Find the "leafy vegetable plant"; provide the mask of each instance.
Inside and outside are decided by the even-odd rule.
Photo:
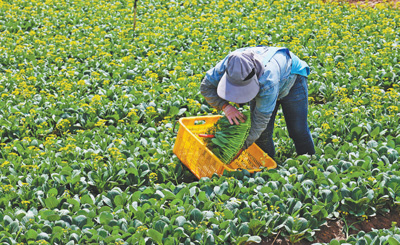
[[[212,0],[174,1],[148,0],[138,1],[135,15],[135,0],[58,0],[0,0],[0,244],[246,244],[280,236],[294,242],[303,239],[312,240],[314,235],[328,219],[340,217],[339,211],[358,217],[374,215],[398,208],[400,201],[400,129],[399,125],[400,91],[399,81],[400,73],[400,12],[388,3],[377,4],[374,8],[361,5],[350,5],[342,1],[302,0],[248,0],[228,1]],[[251,174],[244,170],[197,180],[174,155],[172,151],[176,137],[173,124],[180,117],[208,115],[219,113],[209,107],[199,91],[200,83],[206,72],[231,51],[241,47],[258,45],[287,47],[310,66],[311,73],[308,78],[309,98],[309,123],[316,148],[315,156],[297,156],[281,110],[277,112],[274,134],[277,168]],[[399,232],[398,228],[350,237],[347,243],[381,243],[397,244]],[[212,148],[232,147],[233,143],[225,143],[224,139],[218,139]]]

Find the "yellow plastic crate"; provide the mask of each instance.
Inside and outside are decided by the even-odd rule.
[[[276,168],[277,163],[255,144],[252,144],[249,148],[242,152],[242,154],[228,165],[225,164],[206,147],[203,138],[199,137],[198,134],[203,134],[219,120],[222,116],[218,115],[216,116],[206,116],[181,118],[179,121],[180,126],[173,150],[173,152],[191,171],[198,179],[205,177],[210,177],[215,173],[222,176],[224,170],[233,171],[242,169],[246,169],[251,173],[261,170],[262,167],[270,169]]]

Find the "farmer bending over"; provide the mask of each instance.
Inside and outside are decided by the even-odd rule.
[[[271,157],[275,157],[275,149],[273,139],[273,131],[275,118],[280,104],[281,104],[289,135],[294,141],[297,154],[315,154],[314,145],[307,122],[308,104],[308,98],[307,77],[310,72],[309,66],[286,48],[258,46],[238,49],[229,54],[213,68],[208,71],[200,86],[201,93],[212,107],[223,111],[231,124],[238,124],[245,121],[243,114],[227,102],[232,102],[240,104],[250,102],[251,116],[251,127],[249,135],[245,142],[243,149],[247,149],[254,142]]]

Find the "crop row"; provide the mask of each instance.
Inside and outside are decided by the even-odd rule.
[[[138,1],[137,25],[134,31],[134,0],[116,1],[23,1],[0,1],[0,165],[0,241],[6,244],[26,243],[79,244],[90,242],[104,244],[149,244],[153,243],[176,244],[239,244],[280,235],[294,242],[305,238],[311,240],[321,225],[331,218],[341,218],[344,213],[363,218],[395,209],[400,200],[399,154],[400,150],[399,102],[400,90],[398,83],[400,74],[399,12],[379,3],[374,9],[319,1],[249,1]],[[197,180],[191,173],[172,153],[177,129],[176,120],[181,117],[220,113],[208,106],[199,93],[199,84],[205,72],[235,48],[255,45],[286,46],[309,64],[312,72],[309,78],[309,123],[316,146],[316,156],[296,156],[282,115],[278,112],[275,134],[278,169],[253,174],[243,171]],[[389,231],[359,235],[358,239],[373,239],[399,231],[394,227]]]

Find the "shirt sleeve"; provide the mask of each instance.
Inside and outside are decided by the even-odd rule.
[[[217,93],[217,86],[216,86],[206,78],[205,77],[201,83],[200,88],[201,93],[204,97],[208,104],[212,106],[214,108],[218,110],[222,110],[222,107],[227,101],[219,97]]]
[[[273,58],[268,64],[266,68],[264,73],[259,80],[262,85],[259,93],[255,99],[255,105],[251,115],[251,127],[248,138],[246,140],[243,148],[246,149],[256,141],[260,136],[262,132],[266,129],[268,124],[276,105],[279,93],[280,70],[276,61]]]
[[[229,56],[227,56],[214,67],[206,72],[206,74],[202,82],[201,81],[200,90],[201,94],[203,95],[208,104],[217,109],[221,111],[222,107],[227,101],[219,97],[217,93],[217,88],[220,80],[224,74],[226,69],[226,64]]]

